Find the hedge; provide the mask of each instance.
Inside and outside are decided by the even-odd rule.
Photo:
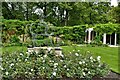
[[[45,33],[45,29],[48,33],[49,34],[53,32],[55,34],[52,36],[56,37],[54,36],[59,36],[61,38],[66,40],[70,40],[71,42],[78,43],[82,43],[84,42],[85,30],[85,29],[90,27],[94,28],[95,31],[100,33],[101,34],[105,33],[110,34],[114,32],[119,33],[120,29],[120,24],[107,23],[105,24],[96,24],[93,26],[87,24],[83,25],[71,26],[66,26],[60,27],[54,26],[49,23],[46,22],[42,23],[42,26],[39,22],[39,20],[33,21],[28,21],[12,20],[7,20],[3,19],[1,24],[2,24],[3,30],[3,38],[6,37],[8,39],[6,36],[7,35],[9,34],[6,32],[5,34],[5,31],[12,31],[14,30],[15,32],[15,36],[16,34],[18,35],[25,34],[29,34],[30,38],[31,37],[30,26],[32,29],[33,33],[38,34],[43,34]],[[38,40],[39,39],[44,39],[47,37],[43,36],[36,36]],[[48,26],[48,29],[44,27],[47,26]]]

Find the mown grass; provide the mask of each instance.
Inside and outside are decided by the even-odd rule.
[[[13,46],[9,47],[2,47],[2,54],[3,52],[7,52],[11,53],[17,51],[25,51],[26,52],[27,51],[27,47],[23,46]]]
[[[111,69],[116,72],[119,73],[120,73],[118,64],[120,64],[119,62],[118,55],[118,48],[116,47],[90,47],[76,46],[62,46],[64,54],[65,53],[66,54],[73,51],[74,50],[80,50],[82,54],[83,53],[87,53],[85,52],[90,51],[93,55],[94,56],[101,56],[101,61],[107,63],[109,65],[110,69]],[[10,47],[6,47],[2,48],[2,52],[6,52],[5,51],[12,53],[10,52],[19,51],[25,51],[26,52],[27,51],[27,47],[23,46],[14,46]]]

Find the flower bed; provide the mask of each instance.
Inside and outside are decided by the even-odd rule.
[[[48,53],[43,52],[45,51],[39,51],[41,52],[37,53],[34,52],[30,54],[28,53],[21,52],[7,53],[9,52],[3,53],[2,58],[2,66],[0,66],[0,68],[2,71],[3,75],[3,79],[22,79],[31,79],[38,78],[42,79],[49,78],[55,78],[53,79],[60,78],[87,78],[91,79],[95,76],[103,76],[107,74],[109,69],[108,70],[108,66],[105,64],[100,62],[100,56],[99,56],[96,58],[92,57],[91,53],[83,55],[78,49],[78,51],[74,51],[69,53],[70,54],[65,54],[62,56],[58,56],[53,52],[55,51],[51,51]]]

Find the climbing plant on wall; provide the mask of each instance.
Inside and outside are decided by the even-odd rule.
[[[115,33],[113,32],[119,33],[118,29],[119,31],[120,29],[120,24],[116,24],[109,23],[105,24],[97,24],[93,27],[95,31],[100,33],[101,34],[105,33],[110,34]]]

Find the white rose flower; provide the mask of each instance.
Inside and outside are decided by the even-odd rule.
[[[3,70],[4,70],[2,66],[0,66],[0,69]]]
[[[84,71],[83,73],[84,77],[86,75]]]
[[[98,66],[99,67],[101,67],[100,63]]]
[[[52,62],[50,59],[49,62]]]
[[[50,61],[53,62],[55,61]]]
[[[89,70],[88,73],[89,74],[91,74]]]
[[[87,70],[87,68],[84,69]]]
[[[85,62],[86,61],[81,62],[84,64]]]
[[[33,71],[33,69],[30,70]]]
[[[57,67],[56,69],[53,70],[57,71]]]
[[[33,73],[29,72],[30,75]]]
[[[7,72],[4,74],[8,75],[10,73]]]
[[[43,59],[43,57],[40,58]]]
[[[69,69],[70,68],[67,68],[67,72]]]
[[[53,76],[56,76],[56,72],[53,72]]]
[[[93,60],[90,61],[93,62]]]
[[[20,52],[20,56],[23,56],[22,52],[21,54]]]
[[[54,69],[55,68],[58,66],[54,65]]]
[[[41,67],[44,69],[45,69],[45,67]]]
[[[20,60],[19,60],[20,62],[22,61]]]
[[[81,60],[79,63],[80,64],[82,64]]]
[[[57,66],[58,64],[59,63],[54,63],[54,66]]]
[[[27,74],[27,72],[24,73]]]
[[[41,61],[44,63],[45,61],[46,60]]]
[[[48,56],[45,54],[44,57],[45,58]]]
[[[63,62],[63,60],[59,60],[62,62]]]
[[[60,55],[61,57],[65,57],[64,56],[61,52]]]
[[[27,61],[27,59],[24,60]]]
[[[99,56],[98,55],[97,60],[100,61],[101,56]]]
[[[93,61],[96,61],[94,58]]]
[[[11,62],[10,66],[14,66],[13,62],[12,64]]]
[[[81,70],[84,71],[84,69]]]
[[[92,60],[93,58],[91,55],[90,59]]]
[[[26,52],[26,54],[29,54],[29,52]]]
[[[79,54],[77,53],[74,54],[77,56],[79,56]]]
[[[64,68],[66,68],[66,65],[64,65]]]

